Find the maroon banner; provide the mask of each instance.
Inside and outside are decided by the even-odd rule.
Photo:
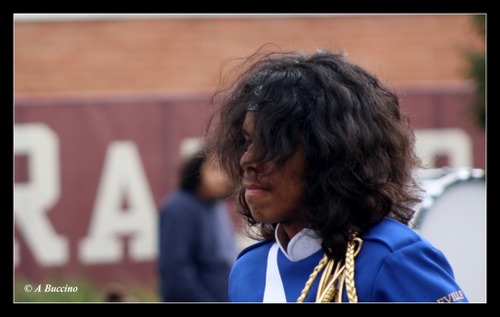
[[[185,141],[203,137],[209,106],[206,98],[196,96],[188,98],[120,98],[17,98],[15,108],[15,274],[37,281],[53,276],[88,279],[100,283],[115,281],[156,284],[156,269],[154,264],[157,254],[157,207],[162,198],[176,185],[177,167],[180,161],[182,147]]]

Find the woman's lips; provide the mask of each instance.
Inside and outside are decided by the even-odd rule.
[[[260,185],[254,184],[246,184],[244,185],[245,191],[245,195],[250,196],[262,195],[268,193],[269,191],[269,189]]]
[[[265,194],[269,191],[262,189],[246,189],[245,191],[245,195],[248,196],[256,196]]]

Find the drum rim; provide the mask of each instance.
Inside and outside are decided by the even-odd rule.
[[[421,228],[422,223],[429,210],[434,206],[438,198],[449,188],[457,184],[470,181],[486,180],[485,170],[477,168],[447,168],[440,168],[422,169],[417,172],[420,174],[420,181],[425,193],[424,194],[421,202],[413,207],[415,213],[410,223],[412,228],[417,230]]]

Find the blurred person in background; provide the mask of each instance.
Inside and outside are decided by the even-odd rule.
[[[213,97],[220,102],[220,110],[215,118],[219,123],[213,131],[211,146],[227,174],[237,185],[237,210],[252,230],[253,238],[261,240],[241,251],[231,271],[229,283],[230,302],[468,302],[467,298],[455,279],[452,268],[444,254],[408,226],[414,214],[411,206],[420,201],[420,189],[412,174],[422,164],[414,151],[415,138],[408,119],[400,110],[398,96],[363,68],[347,61],[343,54],[320,50],[313,53],[272,51],[262,50],[244,60],[242,74]]]
[[[165,198],[160,207],[159,250],[159,271],[161,299],[167,302],[223,302],[228,301],[228,278],[231,267],[236,257],[235,236],[234,226],[230,217],[227,203],[224,199],[227,193],[227,179],[212,159],[208,157],[205,150],[201,148],[186,160],[180,170],[180,181],[179,188]]]

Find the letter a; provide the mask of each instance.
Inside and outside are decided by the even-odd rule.
[[[139,152],[133,142],[125,141],[118,141],[110,144],[107,154],[93,212],[93,216],[90,225],[89,235],[80,244],[79,255],[83,263],[111,263],[120,261],[123,256],[123,236],[129,236],[129,251],[132,259],[141,261],[154,259],[156,255],[157,223],[157,215],[156,206],[152,197],[146,176],[141,163]],[[122,204],[124,198],[128,201],[128,208],[124,211]]]

